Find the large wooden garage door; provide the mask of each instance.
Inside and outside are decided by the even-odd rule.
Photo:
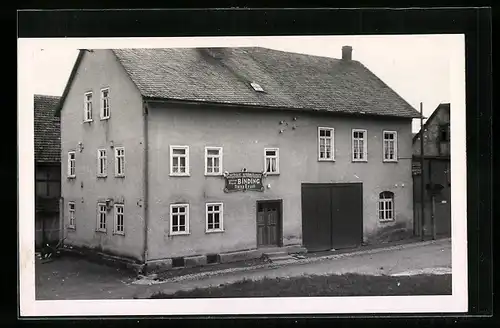
[[[304,245],[310,252],[353,247],[359,246],[362,241],[363,226],[362,203],[362,183],[350,183],[348,184],[302,184],[302,218],[303,240]]]

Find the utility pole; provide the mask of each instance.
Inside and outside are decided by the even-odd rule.
[[[421,178],[420,199],[421,210],[420,225],[420,232],[421,240],[424,241],[424,235],[425,213],[425,208],[424,197],[425,195],[424,174],[423,170],[424,166],[424,142],[423,119],[423,104],[424,103],[420,102],[420,174]]]
[[[432,237],[434,241],[436,238],[436,233],[435,216],[435,196],[433,193],[432,198],[432,212],[431,216],[432,226]]]

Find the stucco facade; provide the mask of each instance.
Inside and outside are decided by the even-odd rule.
[[[231,251],[256,248],[256,200],[283,199],[283,246],[302,244],[301,195],[301,183],[363,182],[363,222],[364,238],[368,239],[381,228],[396,224],[412,228],[411,120],[399,120],[364,118],[237,108],[229,108],[171,104],[166,105],[154,104],[149,106],[149,190],[150,198],[149,211],[150,229],[148,245],[149,259],[154,259]],[[223,147],[223,170],[233,172],[245,168],[249,171],[260,172],[264,170],[264,148],[279,148],[279,175],[266,176],[264,192],[248,192],[224,193],[224,177],[204,176],[204,150],[206,146]],[[169,206],[173,203],[188,203],[190,208],[190,235],[169,236]],[[190,177],[169,177],[169,145],[189,145]],[[318,162],[318,127],[331,127],[335,129],[335,162]],[[224,233],[205,233],[205,202],[222,202],[224,206]],[[358,128],[368,130],[368,162],[352,163],[351,158],[351,131]],[[399,161],[395,163],[382,162],[382,134],[384,130],[397,131]],[[395,196],[395,221],[380,223],[378,217],[378,198],[381,191],[393,191]],[[286,122],[288,126],[280,124],[280,120]],[[283,133],[278,132],[285,127]]]
[[[450,137],[449,133],[450,117],[450,108],[449,104],[441,104],[436,108],[434,113],[428,120],[425,125],[423,134],[424,136],[424,156],[441,157],[450,157]],[[420,140],[421,131],[416,136],[413,145],[413,155],[420,156],[421,149]],[[447,133],[447,138],[443,138],[442,132]]]
[[[68,87],[61,113],[62,196],[64,201],[64,222],[66,243],[78,247],[85,247],[126,258],[131,258],[143,263],[180,257],[224,253],[257,248],[257,200],[278,200],[282,202],[280,246],[303,245],[301,183],[362,183],[362,208],[363,240],[369,240],[385,229],[395,226],[413,229],[413,194],[411,170],[412,147],[411,118],[380,117],[287,110],[275,110],[247,107],[146,99],[111,50],[94,50],[83,53]],[[205,147],[222,147],[222,171],[238,172],[244,169],[250,172],[262,172],[264,168],[264,148],[279,148],[279,174],[264,177],[264,191],[224,192],[224,177],[205,175]],[[107,200],[112,204],[124,204],[124,234],[116,234],[113,227],[115,209],[111,206],[106,215],[106,231],[98,231],[98,203]],[[189,233],[184,235],[170,235],[170,204],[189,204]],[[173,145],[189,147],[189,176],[170,176],[170,149]],[[318,127],[334,128],[335,161],[318,161]],[[206,203],[223,203],[223,232],[206,232]],[[352,129],[367,130],[367,162],[352,162]],[[394,192],[394,220],[385,222],[379,220],[379,194],[384,191]],[[383,131],[397,131],[397,160],[393,162],[383,162]],[[115,147],[125,147],[125,177],[115,177]],[[109,87],[110,117],[104,120],[100,118],[100,91]],[[84,123],[84,94],[93,91],[93,121]],[[97,177],[98,149],[107,150],[107,177]],[[68,154],[75,151],[75,177],[68,177]],[[75,229],[69,228],[69,202],[75,205]]]
[[[61,111],[62,193],[64,204],[65,243],[77,246],[84,246],[126,257],[142,259],[144,246],[144,208],[143,204],[144,190],[143,161],[145,149],[143,127],[142,99],[136,88],[112,53],[105,50],[95,50],[84,54]],[[124,202],[126,210],[125,235],[113,234],[113,210],[107,213],[107,232],[97,232],[97,202],[112,198],[114,203]],[[116,178],[114,170],[114,147],[125,147],[125,178]],[[110,100],[110,118],[106,120],[100,119],[100,88],[109,88]],[[107,178],[97,177],[97,149],[106,149],[108,163]],[[84,93],[93,91],[93,122],[84,122]],[[68,178],[68,151],[75,151],[76,174],[75,178]],[[75,202],[75,229],[69,229],[68,202]]]
[[[438,184],[442,186],[441,192],[436,195],[434,203],[435,227],[435,233],[438,235],[451,235],[451,192],[450,133],[450,104],[440,104],[426,122],[424,126],[423,136],[424,164],[422,170],[417,172],[423,172],[424,199],[423,234],[432,236],[434,228],[432,224],[432,201],[431,194],[426,188],[428,184]],[[421,229],[422,214],[421,199],[422,178],[421,173],[414,175],[414,219],[417,230]],[[421,147],[420,136],[422,132],[420,130],[413,140],[413,165],[417,168],[421,168]]]

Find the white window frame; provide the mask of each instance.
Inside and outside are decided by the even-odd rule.
[[[223,203],[221,202],[212,202],[210,203],[206,203],[205,211],[206,213],[205,217],[205,221],[206,225],[205,230],[206,233],[223,232],[224,231],[223,222]],[[209,229],[209,221],[208,223],[209,214],[213,214],[215,213],[219,213],[219,228],[215,228]],[[211,210],[213,211],[209,211],[209,206],[219,206],[219,210],[217,211]]]
[[[100,91],[100,116],[101,120],[106,120],[110,118],[110,98],[109,96],[110,92],[109,87],[105,87],[107,88],[102,88]],[[107,97],[104,97],[103,95],[106,90],[107,92]],[[107,100],[107,108],[103,105],[105,104],[105,100]]]
[[[74,151],[69,151],[68,154],[68,163],[67,174],[68,178],[75,178],[76,176],[76,152]],[[73,155],[73,159],[71,159],[71,155]]]
[[[114,234],[123,235],[125,235],[125,231],[124,229],[125,225],[124,222],[125,224],[124,218],[125,220],[124,204],[120,204],[114,204],[114,225],[113,230]],[[118,223],[118,215],[121,214],[122,218],[121,231],[118,229],[120,225]],[[118,213],[118,209],[120,208],[121,209],[121,213]]]
[[[108,164],[107,157],[107,149],[102,148],[97,150],[97,177],[107,177],[107,168]],[[104,155],[102,155],[102,152],[104,152]]]
[[[69,202],[68,203],[68,228],[73,229],[77,228],[76,227],[75,222],[76,217],[75,219],[76,211],[75,202],[71,201]]]
[[[335,161],[335,155],[334,136],[334,128],[326,127],[318,127],[318,157],[318,161]],[[321,140],[324,139],[325,141],[325,148],[326,146],[326,140],[329,139],[331,148],[330,151],[330,157],[321,158]],[[321,136],[321,131],[329,131],[330,133],[330,137]],[[325,154],[326,156],[326,151]]]
[[[209,147],[205,147],[205,175],[210,176],[219,176],[223,174],[223,148],[221,147],[217,147],[207,146]],[[218,157],[219,161],[219,171],[217,172],[208,172],[208,162],[209,157],[213,159]],[[210,150],[216,150],[219,152],[218,155],[209,155],[208,152]]]
[[[115,147],[115,176],[118,177],[125,177],[125,147]],[[121,172],[119,172],[120,167],[119,162],[120,164],[120,158],[122,163],[121,168]],[[120,155],[119,156],[119,151],[122,150],[124,154]]]
[[[98,202],[97,205],[97,220],[96,225],[97,223],[96,230],[99,232],[106,232],[107,230],[107,207],[106,203],[102,202]],[[102,228],[101,226],[101,214],[104,213],[104,224]],[[102,206],[104,208],[104,212],[100,210]]]
[[[351,143],[351,147],[352,161],[355,162],[366,162],[368,161],[367,157],[368,153],[367,136],[367,130],[365,129],[352,129],[351,138],[352,142]],[[356,132],[362,132],[363,134],[363,150],[362,155],[363,153],[363,157],[362,159],[353,157],[355,156],[354,148],[355,140],[357,140],[360,138],[354,138],[354,133]]]
[[[384,191],[380,193],[379,192],[378,207],[378,216],[379,222],[391,222],[395,221],[395,210],[394,206],[395,204],[394,197],[395,199],[395,194],[391,192],[392,197],[390,198],[380,198],[381,194],[388,191]],[[389,203],[391,204],[391,208],[389,211],[387,208],[387,204]],[[383,212],[383,219],[380,218],[380,212]],[[387,213],[391,213],[391,218],[386,218],[388,217]]]
[[[189,154],[189,146],[183,145],[171,145],[170,148],[170,176],[188,176],[190,175]],[[183,156],[181,155],[176,155],[177,157],[185,157],[185,172],[174,172],[173,168],[173,164],[174,156],[173,151],[177,149],[181,149],[185,151],[185,153]]]
[[[92,91],[90,91],[84,93],[84,122],[92,122],[93,120],[93,95]],[[90,102],[87,98],[88,95],[90,95]],[[89,109],[90,107],[90,111]]]
[[[170,230],[170,235],[186,235],[190,234],[189,229],[189,204],[170,204],[170,224],[169,222]],[[185,208],[185,213],[184,211],[185,219],[185,231],[173,231],[173,216],[177,214],[179,214],[179,212],[175,213],[173,213],[173,209],[176,208],[181,208],[181,207]]]
[[[280,174],[279,165],[279,148],[264,148],[264,173],[265,171],[267,175],[278,175]],[[267,172],[267,158],[275,158],[276,160],[276,171],[274,172]],[[274,151],[276,152],[274,156],[271,156],[267,155],[268,150],[269,151]]]
[[[397,131],[392,131],[384,130],[383,133],[383,139],[382,137],[383,143],[383,150],[382,148],[383,154],[382,152],[383,158],[383,162],[397,162],[398,160],[398,142]],[[386,158],[386,148],[387,148],[386,144],[386,134],[391,134],[395,137],[392,139],[388,139],[387,140],[389,142],[392,140],[393,144],[394,153],[394,157],[395,158],[391,159]]]

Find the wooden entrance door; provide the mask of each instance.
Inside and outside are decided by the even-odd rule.
[[[303,240],[304,245],[310,252],[353,247],[359,246],[362,242],[363,230],[362,199],[362,183],[347,183],[343,184],[302,184],[302,218]]]
[[[260,247],[279,246],[281,242],[280,234],[281,228],[281,201],[257,201],[257,246]]]

